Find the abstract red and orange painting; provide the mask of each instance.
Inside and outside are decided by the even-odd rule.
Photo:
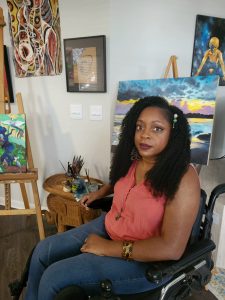
[[[62,70],[61,36],[58,0],[32,0],[28,1],[22,0],[7,0],[9,12],[10,29],[12,41],[14,57],[15,72],[18,77],[40,76],[47,75],[56,75],[61,74]]]

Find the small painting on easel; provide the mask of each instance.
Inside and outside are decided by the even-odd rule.
[[[200,75],[202,76],[215,75],[219,75],[220,77],[219,85],[225,86],[225,67],[224,63],[225,55],[225,19],[221,18],[207,16],[201,15],[197,15],[196,20],[195,36],[193,54],[192,67],[191,76],[196,76]]]
[[[25,114],[0,114],[0,173],[15,173],[26,172],[27,168],[26,151],[26,136],[25,131],[26,127]]]

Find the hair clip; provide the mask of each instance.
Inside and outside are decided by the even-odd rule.
[[[173,117],[173,128],[175,128],[175,124],[176,124],[178,117],[179,116],[175,113]]]

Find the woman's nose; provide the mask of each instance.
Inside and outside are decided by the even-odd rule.
[[[150,130],[145,129],[145,130],[142,131],[142,137],[145,138],[150,138],[151,137],[151,133]]]

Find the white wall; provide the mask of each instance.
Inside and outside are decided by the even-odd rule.
[[[64,60],[63,56],[63,71],[61,75],[50,77],[24,78],[15,78],[12,64],[14,91],[22,93],[26,112],[35,164],[39,170],[39,184],[42,204],[45,205],[46,195],[41,187],[45,177],[57,172],[63,172],[59,160],[66,164],[74,155],[82,155],[85,159],[86,165],[90,170],[91,176],[107,180],[110,162],[110,141],[113,113],[119,80],[138,79],[153,79],[162,77],[170,56],[175,54],[178,58],[178,66],[179,76],[183,77],[190,76],[196,15],[201,14],[224,18],[225,4],[224,0],[156,0],[59,0],[62,39],[105,34],[107,38],[107,69],[108,93],[66,93],[66,86]],[[218,91],[215,126],[216,128],[212,146],[212,156],[223,156],[225,119],[223,116],[225,111],[225,87],[219,87]],[[224,161],[211,161],[208,167],[203,167],[201,171],[202,186],[209,190],[215,185],[224,181]],[[90,121],[88,114],[89,105],[98,104],[103,105],[103,121]],[[84,112],[83,120],[70,119],[69,108],[71,104],[82,104]],[[0,0],[0,5],[3,9],[7,25],[4,30],[5,44],[10,47],[10,40],[8,26],[6,1]]]

